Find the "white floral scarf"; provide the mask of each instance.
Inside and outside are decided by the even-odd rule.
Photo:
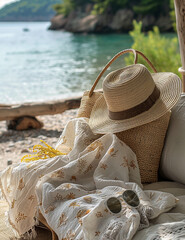
[[[107,134],[103,136],[94,135],[89,127],[87,119],[83,118],[79,118],[71,121],[67,124],[57,144],[56,148],[67,154],[49,159],[41,160],[28,163],[23,163],[12,165],[2,172],[0,180],[0,186],[4,196],[9,205],[8,219],[10,224],[19,236],[26,235],[32,237],[34,232],[34,227],[37,223],[36,219],[38,210],[41,212],[49,225],[56,233],[60,240],[89,240],[94,239],[115,240],[132,239],[137,230],[149,226],[149,219],[155,218],[161,213],[167,211],[176,205],[177,199],[171,194],[154,191],[143,191],[142,188],[136,156],[133,151],[113,134]],[[109,211],[106,205],[106,201],[109,197],[118,196],[126,189],[132,189],[137,192],[140,199],[141,205],[140,210],[129,207],[122,199],[122,209],[120,213],[114,214]]]

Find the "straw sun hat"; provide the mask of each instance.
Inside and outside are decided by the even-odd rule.
[[[148,69],[142,64],[134,64],[112,72],[106,76],[103,82],[103,93],[97,100],[93,106],[89,121],[89,124],[93,132],[102,134],[107,133],[115,133],[137,127],[153,121],[161,117],[171,109],[177,102],[180,96],[181,90],[181,80],[177,75],[168,72],[156,73],[150,73]]]

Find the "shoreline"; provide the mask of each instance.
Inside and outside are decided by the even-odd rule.
[[[40,122],[41,120],[44,124],[43,128],[23,131],[7,130],[6,127],[6,121],[0,121],[0,171],[7,167],[7,161],[12,161],[12,163],[16,163],[20,162],[22,157],[27,154],[31,154],[30,148],[37,144],[40,144],[40,140],[44,141],[48,144],[54,148],[63,130],[68,121],[76,117],[78,109],[74,109],[65,111],[61,114],[51,115],[46,115],[37,117]]]

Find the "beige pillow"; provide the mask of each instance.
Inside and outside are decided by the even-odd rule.
[[[136,154],[140,171],[141,179],[142,183],[150,183],[158,181],[158,172],[160,159],[166,133],[170,118],[171,110],[162,117],[152,122],[132,129],[122,132],[116,134],[118,138],[128,145]],[[82,98],[80,107],[78,113],[78,117],[85,117],[89,118],[91,113],[92,108],[95,102],[102,93],[97,92],[93,94],[91,98],[88,97],[89,91],[86,91]]]
[[[185,94],[182,94],[180,99],[178,103],[173,107],[170,121],[169,126],[166,137],[164,147],[162,154],[160,166],[160,172],[162,176],[175,181],[185,184]]]

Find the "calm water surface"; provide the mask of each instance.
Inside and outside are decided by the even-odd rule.
[[[59,99],[73,95],[76,95],[84,90],[89,89],[98,74],[102,68],[112,56],[122,49],[128,48],[132,45],[132,41],[128,34],[94,35],[77,35],[70,33],[59,31],[48,31],[49,22],[45,23],[0,23],[0,103],[14,103],[55,99]],[[123,57],[112,66],[112,70],[124,65]],[[23,31],[26,27],[30,31]]]

